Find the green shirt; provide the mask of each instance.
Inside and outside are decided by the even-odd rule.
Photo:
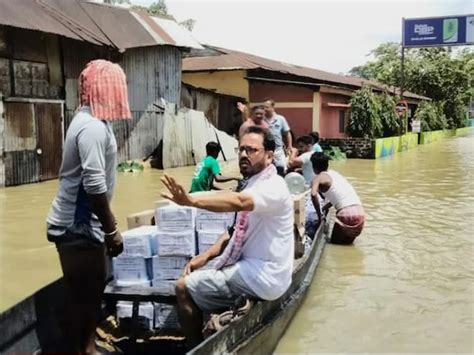
[[[211,156],[207,156],[198,164],[197,164],[195,172],[192,179],[191,188],[190,192],[204,191],[208,191],[211,189],[214,176],[220,174],[220,168],[218,162],[215,158]]]

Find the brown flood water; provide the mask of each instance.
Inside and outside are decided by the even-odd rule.
[[[332,166],[350,179],[356,188],[365,206],[367,221],[363,234],[352,247],[327,246],[313,283],[302,307],[292,322],[275,352],[282,353],[299,353],[322,352],[328,353],[443,352],[473,352],[474,260],[473,256],[474,184],[474,136],[448,139],[380,160],[351,160],[344,162],[334,162]],[[0,311],[13,305],[61,275],[56,248],[45,239],[45,218],[57,188],[57,180],[44,183],[0,189]],[[126,218],[128,214],[153,207],[162,188],[159,178],[162,174],[159,170],[147,169],[141,173],[119,174],[113,204],[113,208],[122,229],[126,229]],[[188,186],[194,167],[167,170]],[[235,163],[224,165],[223,173],[235,171]]]

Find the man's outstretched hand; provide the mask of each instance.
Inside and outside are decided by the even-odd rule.
[[[247,110],[247,106],[241,102],[237,102],[237,108],[240,112],[245,113]]]
[[[186,191],[182,185],[178,184],[176,180],[172,177],[164,173],[164,176],[160,179],[168,190],[170,192],[161,192],[161,196],[183,206],[192,206],[192,198],[190,194]]]

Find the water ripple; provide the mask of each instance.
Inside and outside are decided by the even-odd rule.
[[[449,139],[424,146],[393,157],[375,161],[351,160],[344,163],[337,162],[334,167],[350,179],[362,199],[368,217],[364,233],[352,248],[328,246],[306,301],[277,348],[277,352],[362,352],[366,353],[409,352],[473,352],[473,322],[474,268],[473,248],[474,222],[474,136]]]

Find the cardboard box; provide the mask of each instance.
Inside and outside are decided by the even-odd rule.
[[[161,231],[165,231],[176,232],[188,230],[194,230],[195,228],[196,209],[191,207],[185,207],[174,205],[168,205],[170,206],[161,207],[156,210],[155,217],[158,227]]]
[[[131,229],[145,225],[150,225],[152,224],[152,220],[155,214],[155,210],[150,209],[127,216],[127,225],[128,229]]]
[[[155,328],[168,329],[179,329],[180,327],[178,315],[176,307],[172,305],[160,303],[154,303],[155,324]]]
[[[196,223],[196,229],[199,231],[203,230],[208,231],[212,231],[220,233],[227,231],[227,227],[232,225],[233,224],[228,221],[224,220],[198,220]]]
[[[138,257],[121,256],[112,258],[113,273],[114,278],[118,286],[119,283],[126,284],[138,284],[148,282],[150,281],[149,272],[150,266],[148,260],[142,257]]]
[[[213,244],[221,237],[223,233],[219,232],[204,230],[199,230],[198,233],[198,242],[200,243],[209,244]]]
[[[124,246],[124,251],[123,255],[130,256],[140,256],[145,258],[149,258],[156,254],[156,242],[155,240],[158,233],[156,226],[143,226],[134,228],[124,232],[122,234]]]
[[[183,256],[190,257],[195,256],[196,252],[196,250],[195,245],[163,245],[159,247],[159,253],[158,251],[159,256]]]
[[[155,279],[151,282],[153,290],[154,291],[162,295],[175,295],[175,291],[176,281],[174,280],[155,280]]]
[[[157,256],[159,255],[151,257],[151,261],[152,265],[152,269],[183,269],[187,263],[188,263],[189,259],[188,257],[178,256]]]
[[[201,254],[207,250],[214,245],[214,243],[210,244],[211,243],[203,243],[199,242],[198,247],[198,253]]]
[[[117,286],[126,287],[131,287],[133,286],[134,288],[139,287],[147,288],[151,287],[151,280],[143,281],[136,281],[118,280],[114,280],[113,283],[113,285]]]
[[[138,323],[140,329],[146,329],[150,330],[154,328],[153,327],[155,317],[154,312],[154,305],[150,302],[143,302],[139,304],[138,315],[139,313]],[[132,319],[133,311],[133,302],[129,301],[117,301],[117,318],[121,326],[130,327]]]
[[[159,230],[157,237],[156,236],[157,254],[160,256],[183,256],[190,257],[195,255],[196,249],[195,233],[194,229],[189,229],[178,232],[171,232]]]
[[[183,273],[183,269],[154,269],[152,275],[154,280],[175,280],[179,279],[182,275]]]
[[[198,209],[197,212],[196,219],[199,220],[220,220],[233,221],[235,214],[235,212],[213,212],[201,209]]]

